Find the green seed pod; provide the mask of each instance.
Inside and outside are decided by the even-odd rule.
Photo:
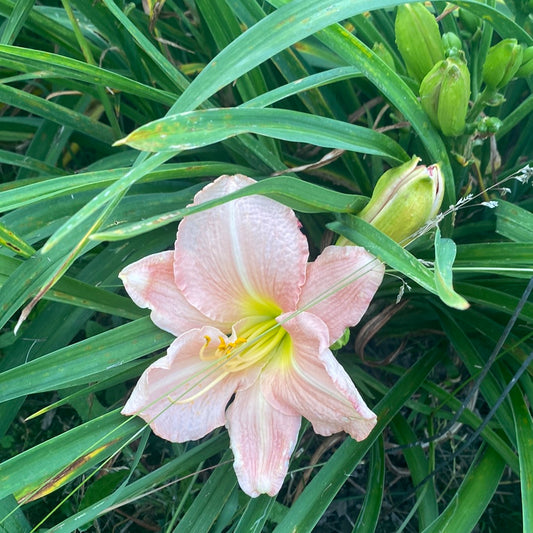
[[[419,83],[437,62],[444,59],[444,50],[441,39],[438,25],[433,15],[420,3],[399,5],[395,22],[395,35],[398,48],[407,68],[408,73]]]
[[[407,239],[437,214],[443,199],[444,189],[444,181],[438,165],[425,166],[417,165],[420,159],[415,156],[408,162],[385,172],[378,180],[369,203],[358,215],[397,242],[404,244]]]
[[[486,85],[491,89],[498,89],[504,87],[515,75],[522,63],[523,52],[523,48],[518,44],[516,39],[505,39],[489,49],[484,65],[483,64],[482,78]]]
[[[466,64],[463,60],[456,57],[451,57],[438,63],[423,80],[420,87],[421,105],[428,115],[432,123],[441,130],[445,136],[457,136],[464,132],[470,94],[470,75]]]
[[[521,64],[515,75],[521,78],[526,78],[533,74],[533,45],[524,50]]]

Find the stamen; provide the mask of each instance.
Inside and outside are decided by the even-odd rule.
[[[218,349],[216,350],[214,354],[210,355],[206,354],[205,351],[208,347],[211,341],[211,338],[205,334],[204,338],[206,342],[204,344],[200,350],[199,356],[201,360],[207,361],[214,360],[218,359],[220,357],[216,354],[218,353]]]
[[[287,332],[276,323],[276,328],[268,332],[268,328],[262,327],[258,329],[267,332],[254,337],[257,340],[251,339],[252,343],[249,347],[243,349],[232,355],[224,367],[231,372],[237,372],[245,369],[257,363],[261,360],[270,356],[280,344]]]
[[[205,361],[213,361],[215,371],[220,370],[220,374],[209,383],[191,396],[183,399],[174,400],[172,403],[183,404],[192,402],[211,389],[231,373],[242,371],[257,364],[262,360],[267,360],[276,355],[277,350],[281,349],[286,345],[285,338],[289,334],[273,319],[255,321],[251,326],[246,329],[233,341],[227,342],[224,336],[218,336],[219,343],[216,349],[212,348],[210,352],[206,352],[212,340],[210,336],[204,335],[205,342],[199,353],[200,358]],[[202,386],[198,382],[196,386]],[[247,346],[242,346],[247,343]]]

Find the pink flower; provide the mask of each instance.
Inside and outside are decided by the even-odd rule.
[[[298,435],[302,416],[309,420],[317,433],[326,436],[343,430],[357,440],[365,439],[376,423],[376,416],[365,404],[348,375],[334,357],[329,348],[347,329],[360,321],[382,279],[384,267],[362,248],[330,246],[312,263],[308,263],[308,246],[294,212],[282,204],[254,194],[187,217],[180,224],[174,251],[151,255],[125,268],[120,275],[128,292],[137,305],[150,308],[153,323],[177,337],[164,356],[149,367],[141,377],[122,412],[141,416],[160,437],[176,442],[200,439],[217,427],[227,425],[235,461],[234,466],[241,488],[252,497],[265,493],[274,496],[281,488]],[[220,177],[196,195],[194,205],[217,198],[254,183],[253,179],[240,175]]]

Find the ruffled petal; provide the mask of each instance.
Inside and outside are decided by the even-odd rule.
[[[173,250],[150,255],[124,268],[119,275],[130,297],[140,308],[151,308],[151,320],[160,328],[176,336],[180,335],[190,329],[210,325],[229,332],[231,325],[213,321],[189,304],[175,283],[173,268],[174,255]]]
[[[356,440],[364,440],[376,424],[376,416],[366,405],[350,378],[328,348],[329,338],[326,325],[313,314],[303,312],[284,323],[285,316],[280,317],[280,321],[291,336],[292,344],[292,358],[284,357],[283,362],[271,361],[261,372],[261,390],[273,407],[288,415],[301,415],[311,422],[316,433],[326,436],[342,431],[346,432]]]
[[[287,415],[273,408],[262,395],[259,386],[256,384],[246,390],[238,392],[227,412],[227,425],[230,437],[231,447],[235,458],[234,467],[240,486],[245,493],[252,497],[256,497],[264,493],[274,496],[279,492],[288,470],[290,457],[296,444],[301,421],[301,417],[297,415]]]
[[[213,339],[225,336],[215,328],[208,327],[190,331],[177,338],[169,348],[166,355],[148,367],[139,380],[121,414],[141,416],[158,436],[173,442],[184,442],[201,438],[214,429],[225,424],[225,413],[226,407],[243,377],[238,374],[226,374],[222,365],[217,367],[216,362],[212,356],[216,346],[216,342],[206,350],[206,337]],[[200,359],[199,353],[205,353],[206,359]]]
[[[175,250],[175,279],[188,301],[213,320],[233,323],[244,316],[263,315],[275,316],[280,309],[291,310],[295,308],[305,276],[305,267],[308,255],[307,241],[299,228],[299,223],[293,211],[279,203],[265,197],[255,195],[242,198],[187,217],[180,223]],[[196,195],[194,205],[223,196],[254,183],[253,179],[240,175],[220,177]]]
[[[328,246],[314,262],[308,264],[306,281],[299,301],[298,308],[303,309],[321,318],[327,325],[330,333],[329,346],[340,338],[347,327],[352,327],[358,323],[366,311],[383,278],[385,266],[363,248],[354,246]]]

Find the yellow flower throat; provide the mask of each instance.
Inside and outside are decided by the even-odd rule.
[[[285,329],[281,327],[275,319],[260,317],[253,317],[243,323],[236,334],[236,339],[228,343],[222,336],[218,337],[219,343],[217,348],[213,350],[212,338],[206,335],[204,344],[200,352],[200,359],[221,362],[225,373],[239,372],[257,364],[263,365],[275,359],[279,363],[283,363],[290,355],[290,348],[291,344],[290,337]]]

